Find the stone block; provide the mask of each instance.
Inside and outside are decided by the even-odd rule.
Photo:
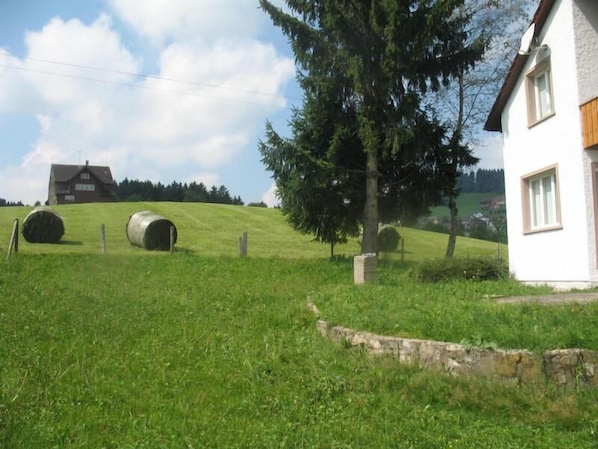
[[[354,256],[354,280],[355,284],[363,284],[375,281],[377,277],[377,259],[375,254],[363,254],[365,255]]]
[[[531,352],[525,351],[520,352],[521,358],[517,367],[517,377],[522,384],[527,384],[542,383],[546,381],[546,378],[544,374],[542,359]]]
[[[419,363],[420,349],[421,344],[423,340],[411,339],[401,339],[399,343],[399,359],[401,363],[408,364],[414,364]]]
[[[557,385],[564,386],[570,386],[575,385],[577,378],[577,369],[581,362],[579,350],[554,350],[544,352],[544,360],[547,378]]]

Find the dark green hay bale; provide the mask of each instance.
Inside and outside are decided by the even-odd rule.
[[[174,227],[174,238],[173,245],[177,241],[177,231],[175,225],[169,220],[150,211],[139,211],[129,217],[126,228],[127,237],[131,244],[141,247],[148,250],[170,250],[170,228]]]
[[[61,239],[65,231],[62,217],[55,211],[47,207],[41,207],[34,208],[25,218],[22,227],[22,234],[26,241],[30,243],[58,243]]]
[[[396,251],[400,240],[400,236],[397,230],[394,226],[390,225],[384,225],[379,228],[378,233],[378,250],[383,252],[387,252]]]

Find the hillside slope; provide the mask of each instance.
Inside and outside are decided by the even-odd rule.
[[[322,258],[329,257],[329,245],[311,241],[312,237],[294,231],[286,221],[280,210],[205,203],[136,202],[132,203],[101,203],[53,206],[62,215],[65,226],[65,234],[60,245],[30,244],[21,237],[19,241],[19,251],[26,253],[87,253],[100,252],[100,225],[105,224],[108,252],[118,254],[148,254],[148,252],[129,243],[125,233],[126,224],[130,215],[141,210],[150,210],[173,221],[178,231],[177,251],[184,251],[205,256],[238,256],[238,238],[244,231],[248,232],[249,257]],[[398,231],[405,240],[405,260],[418,260],[430,257],[443,257],[447,240],[446,235],[406,228],[402,228]],[[21,223],[32,208],[26,207],[1,207],[0,212],[0,255],[5,256],[10,238],[13,220],[17,217]],[[458,237],[456,255],[496,255],[498,246],[494,243]],[[346,244],[337,246],[334,253],[350,257],[360,253],[360,248],[356,239]],[[506,255],[506,246],[500,245],[500,252]]]

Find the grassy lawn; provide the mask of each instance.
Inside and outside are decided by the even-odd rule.
[[[316,292],[312,298],[325,320],[355,329],[369,331],[380,334],[454,342],[470,341],[481,341],[505,349],[527,349],[539,352],[552,349],[579,348],[598,350],[598,302],[583,305],[569,304],[549,307],[535,303],[519,304],[499,304],[491,298],[496,295],[503,296],[551,293],[549,288],[530,288],[511,281],[484,282],[466,281],[439,283],[413,283],[400,269],[388,267],[382,274],[382,279],[375,285],[368,285],[357,288],[346,283]]]
[[[598,390],[562,392],[550,386],[515,386],[483,380],[458,379],[439,373],[399,365],[395,359],[370,357],[364,352],[332,343],[316,333],[314,316],[305,305],[310,296],[328,320],[344,325],[397,335],[456,340],[478,336],[508,347],[528,346],[538,350],[547,346],[577,344],[596,349],[596,308],[589,306],[567,309],[500,307],[482,298],[486,294],[541,293],[510,282],[459,283],[416,285],[405,276],[406,268],[420,258],[434,256],[433,234],[405,229],[407,262],[401,265],[395,255],[382,258],[378,284],[353,287],[351,257],[328,262],[328,248],[290,230],[278,211],[227,206],[148,204],[151,209],[173,220],[178,226],[181,246],[174,254],[147,252],[127,244],[123,225],[138,205],[124,203],[107,207],[71,206],[62,208],[69,245],[21,245],[20,253],[1,266],[0,283],[0,447],[5,448],[387,448],[594,448],[598,446]],[[494,255],[497,246],[464,239],[462,251]],[[8,242],[11,219],[18,207],[8,212],[0,211],[0,243]],[[238,258],[236,240],[243,230],[249,230],[250,257]],[[106,256],[99,253],[99,222],[106,222],[109,244]],[[443,255],[445,236],[439,236],[434,255]],[[356,254],[351,243],[341,252]]]

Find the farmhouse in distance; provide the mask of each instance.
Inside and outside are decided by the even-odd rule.
[[[116,185],[109,166],[95,166],[89,165],[89,161],[86,161],[85,165],[75,165],[51,164],[48,194],[48,205],[101,202],[115,201],[115,195]]]

